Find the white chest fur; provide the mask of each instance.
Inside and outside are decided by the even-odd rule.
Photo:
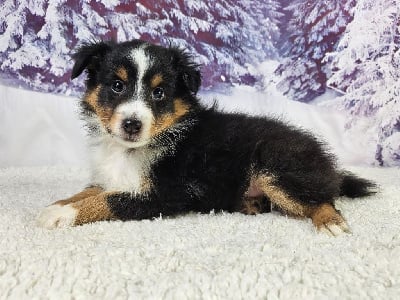
[[[107,138],[98,143],[92,145],[92,182],[101,186],[107,191],[113,191],[137,193],[142,193],[144,185],[148,184],[148,177],[152,162],[154,161],[154,154],[149,150],[145,148],[140,148],[128,153],[127,148],[111,139]]]

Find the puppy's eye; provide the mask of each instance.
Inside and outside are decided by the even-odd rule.
[[[157,100],[162,100],[164,97],[165,96],[163,88],[159,87],[158,87],[154,89],[152,93],[152,97],[153,99],[159,101]]]
[[[113,81],[111,88],[114,93],[121,94],[125,89],[125,85],[123,81],[119,80],[114,80],[116,81]]]

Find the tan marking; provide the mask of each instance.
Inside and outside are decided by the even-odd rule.
[[[114,217],[110,209],[109,205],[107,201],[107,197],[114,194],[116,194],[112,192],[104,192],[94,196],[92,196],[82,200],[73,203],[70,205],[78,211],[74,224],[75,225],[80,225],[97,221],[108,220],[113,219]]]
[[[274,179],[272,176],[264,175],[259,175],[252,178],[251,181],[250,186],[254,186],[261,190],[269,199],[285,212],[290,215],[294,216],[305,217],[309,216],[310,212],[310,206],[297,201],[289,195],[283,190],[274,184]]]
[[[160,85],[163,81],[162,75],[161,74],[157,74],[153,76],[150,82],[151,86],[151,88],[154,88]]]
[[[84,99],[95,111],[98,105],[98,95],[100,91],[101,87],[101,85],[100,85],[95,88],[87,91],[84,97]]]
[[[320,231],[326,231],[333,235],[337,235],[340,231],[345,232],[349,232],[349,229],[344,218],[340,213],[340,212],[335,209],[333,205],[328,203],[324,203],[313,208],[310,216],[315,227]]]
[[[106,128],[110,128],[110,121],[113,115],[113,112],[111,108],[105,108],[100,105],[99,105],[98,101],[99,93],[101,88],[101,84],[94,89],[90,91],[88,91],[84,97],[84,99],[93,109],[100,120]]]
[[[153,188],[153,184],[150,178],[149,177],[145,177],[141,179],[140,189],[140,193],[143,194],[148,194],[151,190]]]
[[[263,196],[259,197],[244,197],[241,203],[240,212],[244,214],[253,215],[255,215],[266,211],[264,206],[265,206],[263,202],[264,198]]]
[[[115,73],[120,79],[124,81],[128,81],[128,74],[127,70],[123,67],[120,67]]]
[[[64,205],[76,202],[89,197],[94,196],[103,192],[103,189],[99,187],[90,187],[85,189],[79,193],[69,198],[57,201],[54,204],[53,202],[53,206],[55,204]]]
[[[107,128],[111,130],[111,131],[115,131],[122,123],[122,114],[117,112],[115,112],[111,117],[108,123]]]
[[[328,234],[336,236],[344,232],[349,232],[348,226],[345,220],[341,215],[340,212],[335,209],[333,204],[325,203],[317,205],[305,204],[298,201],[289,195],[283,190],[275,185],[273,176],[264,175],[252,176],[250,183],[250,187],[261,190],[265,195],[269,197],[270,201],[275,204],[286,213],[293,216],[302,217],[307,217],[311,218],[313,223],[318,230],[327,232]]]
[[[168,113],[163,115],[157,120],[153,121],[150,131],[151,136],[154,136],[160,133],[166,129],[172,126],[183,116],[189,111],[190,107],[189,105],[184,103],[182,99],[178,98],[174,100],[174,112],[172,113]]]

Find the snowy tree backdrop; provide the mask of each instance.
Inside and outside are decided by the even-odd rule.
[[[251,85],[261,91],[268,88],[262,84],[267,81],[257,66],[268,60],[279,61],[273,81],[278,89],[290,99],[314,105],[323,105],[347,115],[346,129],[351,134],[367,129],[372,135],[371,143],[375,146],[375,156],[370,160],[380,165],[400,165],[400,44],[400,4],[398,0],[349,0],[337,1],[315,0],[166,0],[162,1],[96,0],[1,0],[0,5],[0,66],[2,82],[42,91],[75,96],[82,88],[82,81],[71,82],[69,78],[72,65],[70,56],[76,46],[86,41],[102,39],[114,39],[120,41],[138,38],[165,45],[172,44],[186,48],[195,55],[202,66],[203,88],[220,90],[238,84]],[[330,100],[322,103],[315,98],[331,91]]]
[[[278,86],[281,90],[291,98],[295,100],[307,102],[320,95],[325,92],[327,76],[326,67],[323,61],[325,54],[333,50],[346,26],[352,18],[352,10],[356,0],[330,1],[300,0],[288,1],[289,5],[285,7],[288,25],[285,29],[285,39],[287,40],[284,44],[285,51],[281,54],[285,57],[276,72],[283,76]]]
[[[120,41],[139,38],[164,45],[178,45],[197,55],[198,62],[203,65],[204,86],[208,87],[223,82],[241,82],[252,85],[257,81],[247,68],[248,64],[258,62],[277,55],[277,50],[273,42],[279,35],[279,2],[272,0],[238,0],[216,0],[199,1],[195,0],[135,1],[120,1],[116,0],[94,1],[80,0],[76,1],[60,0],[7,0],[1,5],[0,14],[0,68],[7,75],[35,89],[46,90],[59,93],[75,91],[75,83],[68,80],[69,72],[72,68],[70,56],[74,48],[82,42],[103,39],[114,39]]]
[[[325,59],[329,63],[331,75],[326,84],[339,90],[344,94],[334,103],[341,109],[348,111],[354,117],[349,119],[347,126],[351,129],[358,126],[357,122],[360,115],[369,117],[369,127],[375,131],[376,139],[376,159],[381,166],[393,163],[400,164],[400,27],[400,4],[398,0],[360,0],[355,8],[353,21],[348,25],[345,33],[336,47],[336,51],[326,54]]]

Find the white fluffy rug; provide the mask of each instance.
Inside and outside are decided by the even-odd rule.
[[[357,168],[352,170],[381,184],[381,193],[370,198],[350,201],[343,198],[336,205],[346,217],[353,233],[335,238],[316,233],[310,221],[287,218],[276,212],[255,216],[245,216],[240,214],[214,213],[206,215],[192,214],[175,218],[125,222],[103,222],[72,228],[48,230],[35,227],[35,219],[40,209],[51,202],[79,191],[86,184],[87,172],[83,170],[57,167],[0,169],[0,299],[162,299],[366,299],[400,299],[400,169]]]

